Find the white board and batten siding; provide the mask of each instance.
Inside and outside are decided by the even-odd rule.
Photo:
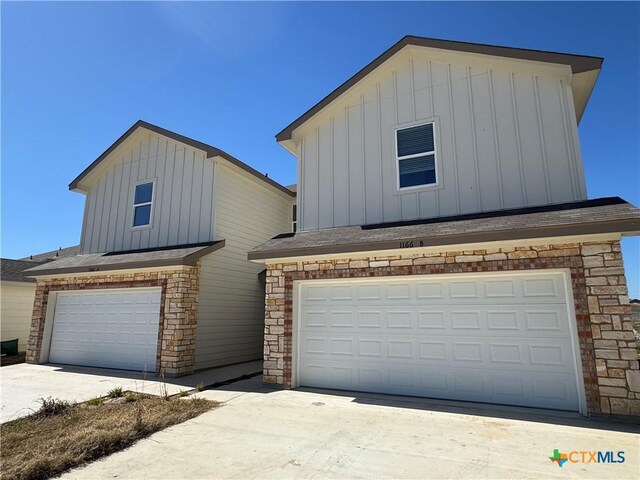
[[[404,49],[294,132],[294,139],[298,145],[300,230],[415,219],[582,200],[587,198],[571,88],[570,67],[521,61],[509,61],[450,52],[441,52],[418,47]],[[435,121],[438,185],[398,191],[395,149],[395,129]]]
[[[247,261],[247,252],[278,234],[291,231],[291,214],[294,198],[259,181],[240,169],[221,161],[215,164],[215,226],[216,238],[225,238],[225,247],[204,257],[201,261],[200,286],[196,343],[196,370],[262,358],[264,323],[264,288],[259,279],[259,274],[265,266]]]
[[[90,253],[127,250],[204,242],[212,240],[213,204],[213,161],[206,158],[205,152],[144,129],[140,129],[109,155],[110,159],[96,168],[89,179],[85,180],[88,186],[81,242],[81,253]],[[133,228],[133,198],[135,185],[147,181],[154,181],[152,219],[150,227]]]

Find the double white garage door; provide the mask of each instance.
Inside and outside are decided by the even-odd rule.
[[[580,379],[578,375],[576,336],[570,317],[563,274],[506,274],[396,277],[385,279],[322,282],[315,280],[301,283],[298,292],[298,320],[294,333],[296,340],[297,384],[307,386],[572,410],[580,410]]]
[[[49,357],[49,362],[56,363],[155,372],[157,351],[161,294],[161,288],[133,288],[126,289],[59,292],[56,299]]]

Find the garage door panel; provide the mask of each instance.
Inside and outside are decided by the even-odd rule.
[[[49,359],[52,363],[57,363],[151,371],[155,371],[161,292],[159,288],[140,288],[96,292],[84,291],[58,293],[55,310]]]
[[[411,329],[428,330],[431,335],[437,335],[454,330],[460,334],[467,333],[486,336],[512,336],[516,334],[539,337],[553,338],[558,335],[569,335],[569,325],[567,318],[566,305],[545,305],[544,307],[524,305],[502,306],[480,305],[460,307],[426,307],[415,305],[405,309],[382,306],[373,311],[368,304],[366,310],[358,311],[354,305],[349,309],[342,307],[329,307],[321,310],[302,308],[300,321],[306,331],[325,332],[338,329],[342,332],[352,331],[356,332],[379,331],[384,328],[385,334],[392,330]]]
[[[513,277],[500,279],[495,277],[482,279],[453,281],[439,288],[433,285],[436,281],[432,281],[430,288],[424,283],[418,283],[418,298],[439,298],[445,303],[481,303],[487,300],[497,301],[501,304],[522,303],[538,303],[542,300],[548,303],[564,303],[564,289],[561,277],[537,279],[530,279]],[[431,295],[421,295],[420,292],[426,292],[431,291]],[[438,290],[442,292],[441,296],[432,294]]]
[[[501,276],[456,278],[418,277],[407,279],[354,280],[334,284],[306,283],[301,288],[297,333],[299,345],[298,373],[300,385],[354,390],[577,410],[579,400],[571,333],[562,274],[530,275],[506,274]]]
[[[566,352],[562,339],[542,340],[520,339],[482,341],[462,340],[453,335],[444,338],[416,337],[409,335],[380,337],[351,335],[353,336],[321,336],[305,337],[301,344],[302,349],[306,350],[305,358],[321,361],[327,361],[337,355],[343,363],[363,364],[384,361],[391,365],[396,363],[417,368],[424,366],[425,362],[445,368],[490,369],[494,367],[505,368],[520,368],[542,372],[561,373],[573,373],[574,369],[571,352]]]
[[[314,377],[314,387],[385,393],[491,403],[504,403],[522,406],[532,406],[532,399],[536,399],[536,405],[551,408],[566,409],[567,404],[576,404],[578,400],[575,391],[575,378],[571,375],[535,375],[528,378],[498,370],[478,370],[456,369],[444,371],[438,368],[423,368],[419,370],[410,370],[377,364],[353,366],[336,363],[325,364],[305,363],[301,368],[301,374]]]

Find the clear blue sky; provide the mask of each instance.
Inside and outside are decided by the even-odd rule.
[[[580,127],[589,197],[620,196],[640,206],[639,96],[640,8],[638,3],[300,3],[15,3],[1,2],[1,51],[2,257],[15,258],[79,242],[84,196],[67,191],[67,184],[139,118],[220,147],[284,184],[295,182],[295,159],[275,143],[273,135],[405,34],[600,56],[605,57],[604,67]],[[623,249],[631,295],[640,298],[639,239],[624,239]]]

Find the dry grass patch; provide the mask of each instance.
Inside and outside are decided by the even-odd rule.
[[[216,407],[219,403],[201,399],[160,398],[136,394],[129,392],[125,397],[99,402],[70,405],[50,400],[42,400],[43,408],[33,415],[2,424],[0,431],[2,446],[0,453],[2,464],[2,477],[9,479],[48,479],[70,469],[128,447],[140,439],[169,426],[183,422]]]

